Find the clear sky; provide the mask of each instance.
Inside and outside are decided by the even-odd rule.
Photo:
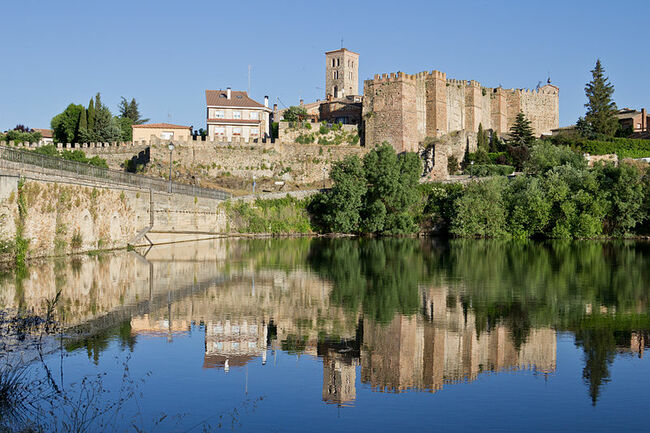
[[[596,59],[600,58],[616,90],[614,97],[619,107],[650,107],[650,56],[646,45],[650,1],[550,0],[376,1],[218,1],[57,1],[3,0],[1,9],[0,42],[2,57],[0,72],[0,130],[10,129],[20,122],[34,128],[48,128],[51,118],[72,102],[86,105],[97,91],[115,114],[120,97],[137,98],[142,114],[153,122],[170,122],[205,127],[205,89],[248,89],[248,68],[251,64],[251,94],[259,101],[269,94],[271,104],[279,100],[287,106],[324,97],[325,63],[324,52],[344,46],[360,54],[360,83],[378,73],[441,70],[450,78],[477,80],[488,87],[533,88],[550,74],[553,83],[560,87],[560,126],[571,124],[584,112],[584,88]]]

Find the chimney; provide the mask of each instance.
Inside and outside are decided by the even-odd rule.
[[[269,99],[268,96],[264,96],[264,104],[265,108],[268,108],[269,103]]]
[[[227,87],[227,92],[226,90],[227,95],[227,99],[230,100],[231,98],[231,88],[229,87]]]
[[[645,108],[642,108],[641,111],[641,131],[644,132],[648,129],[647,113]]]
[[[300,106],[303,106],[304,104],[304,100],[302,99],[300,99]]]
[[[276,102],[274,105],[273,103],[273,111],[276,112],[277,112],[278,107]]]

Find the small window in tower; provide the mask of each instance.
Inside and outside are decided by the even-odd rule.
[[[340,58],[337,58],[337,66],[340,66]]]
[[[333,57],[332,62],[332,67],[335,67],[336,66],[335,61],[336,61]]]

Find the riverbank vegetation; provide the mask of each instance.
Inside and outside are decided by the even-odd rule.
[[[542,141],[531,146],[523,165],[524,173],[514,177],[496,176],[464,185],[436,183],[418,185],[420,166],[416,154],[398,154],[388,145],[379,146],[362,159],[350,157],[334,165],[331,175],[334,185],[331,190],[314,197],[308,208],[317,231],[342,233],[396,235],[430,232],[460,237],[534,238],[575,238],[618,237],[648,233],[650,209],[650,172],[625,163],[615,166],[611,164],[588,167],[583,157],[569,148]]]

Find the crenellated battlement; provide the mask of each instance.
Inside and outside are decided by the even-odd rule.
[[[365,140],[367,145],[386,141],[392,144],[397,151],[413,151],[427,137],[439,137],[455,131],[477,132],[481,124],[484,131],[490,129],[500,134],[507,134],[518,114],[524,111],[537,135],[547,134],[559,124],[559,89],[550,84],[534,89],[513,89],[485,87],[478,81],[449,78],[442,71],[420,71],[413,75],[402,73],[378,74],[366,82],[363,104],[363,114],[365,121]],[[414,86],[381,86],[388,83],[410,83]]]

